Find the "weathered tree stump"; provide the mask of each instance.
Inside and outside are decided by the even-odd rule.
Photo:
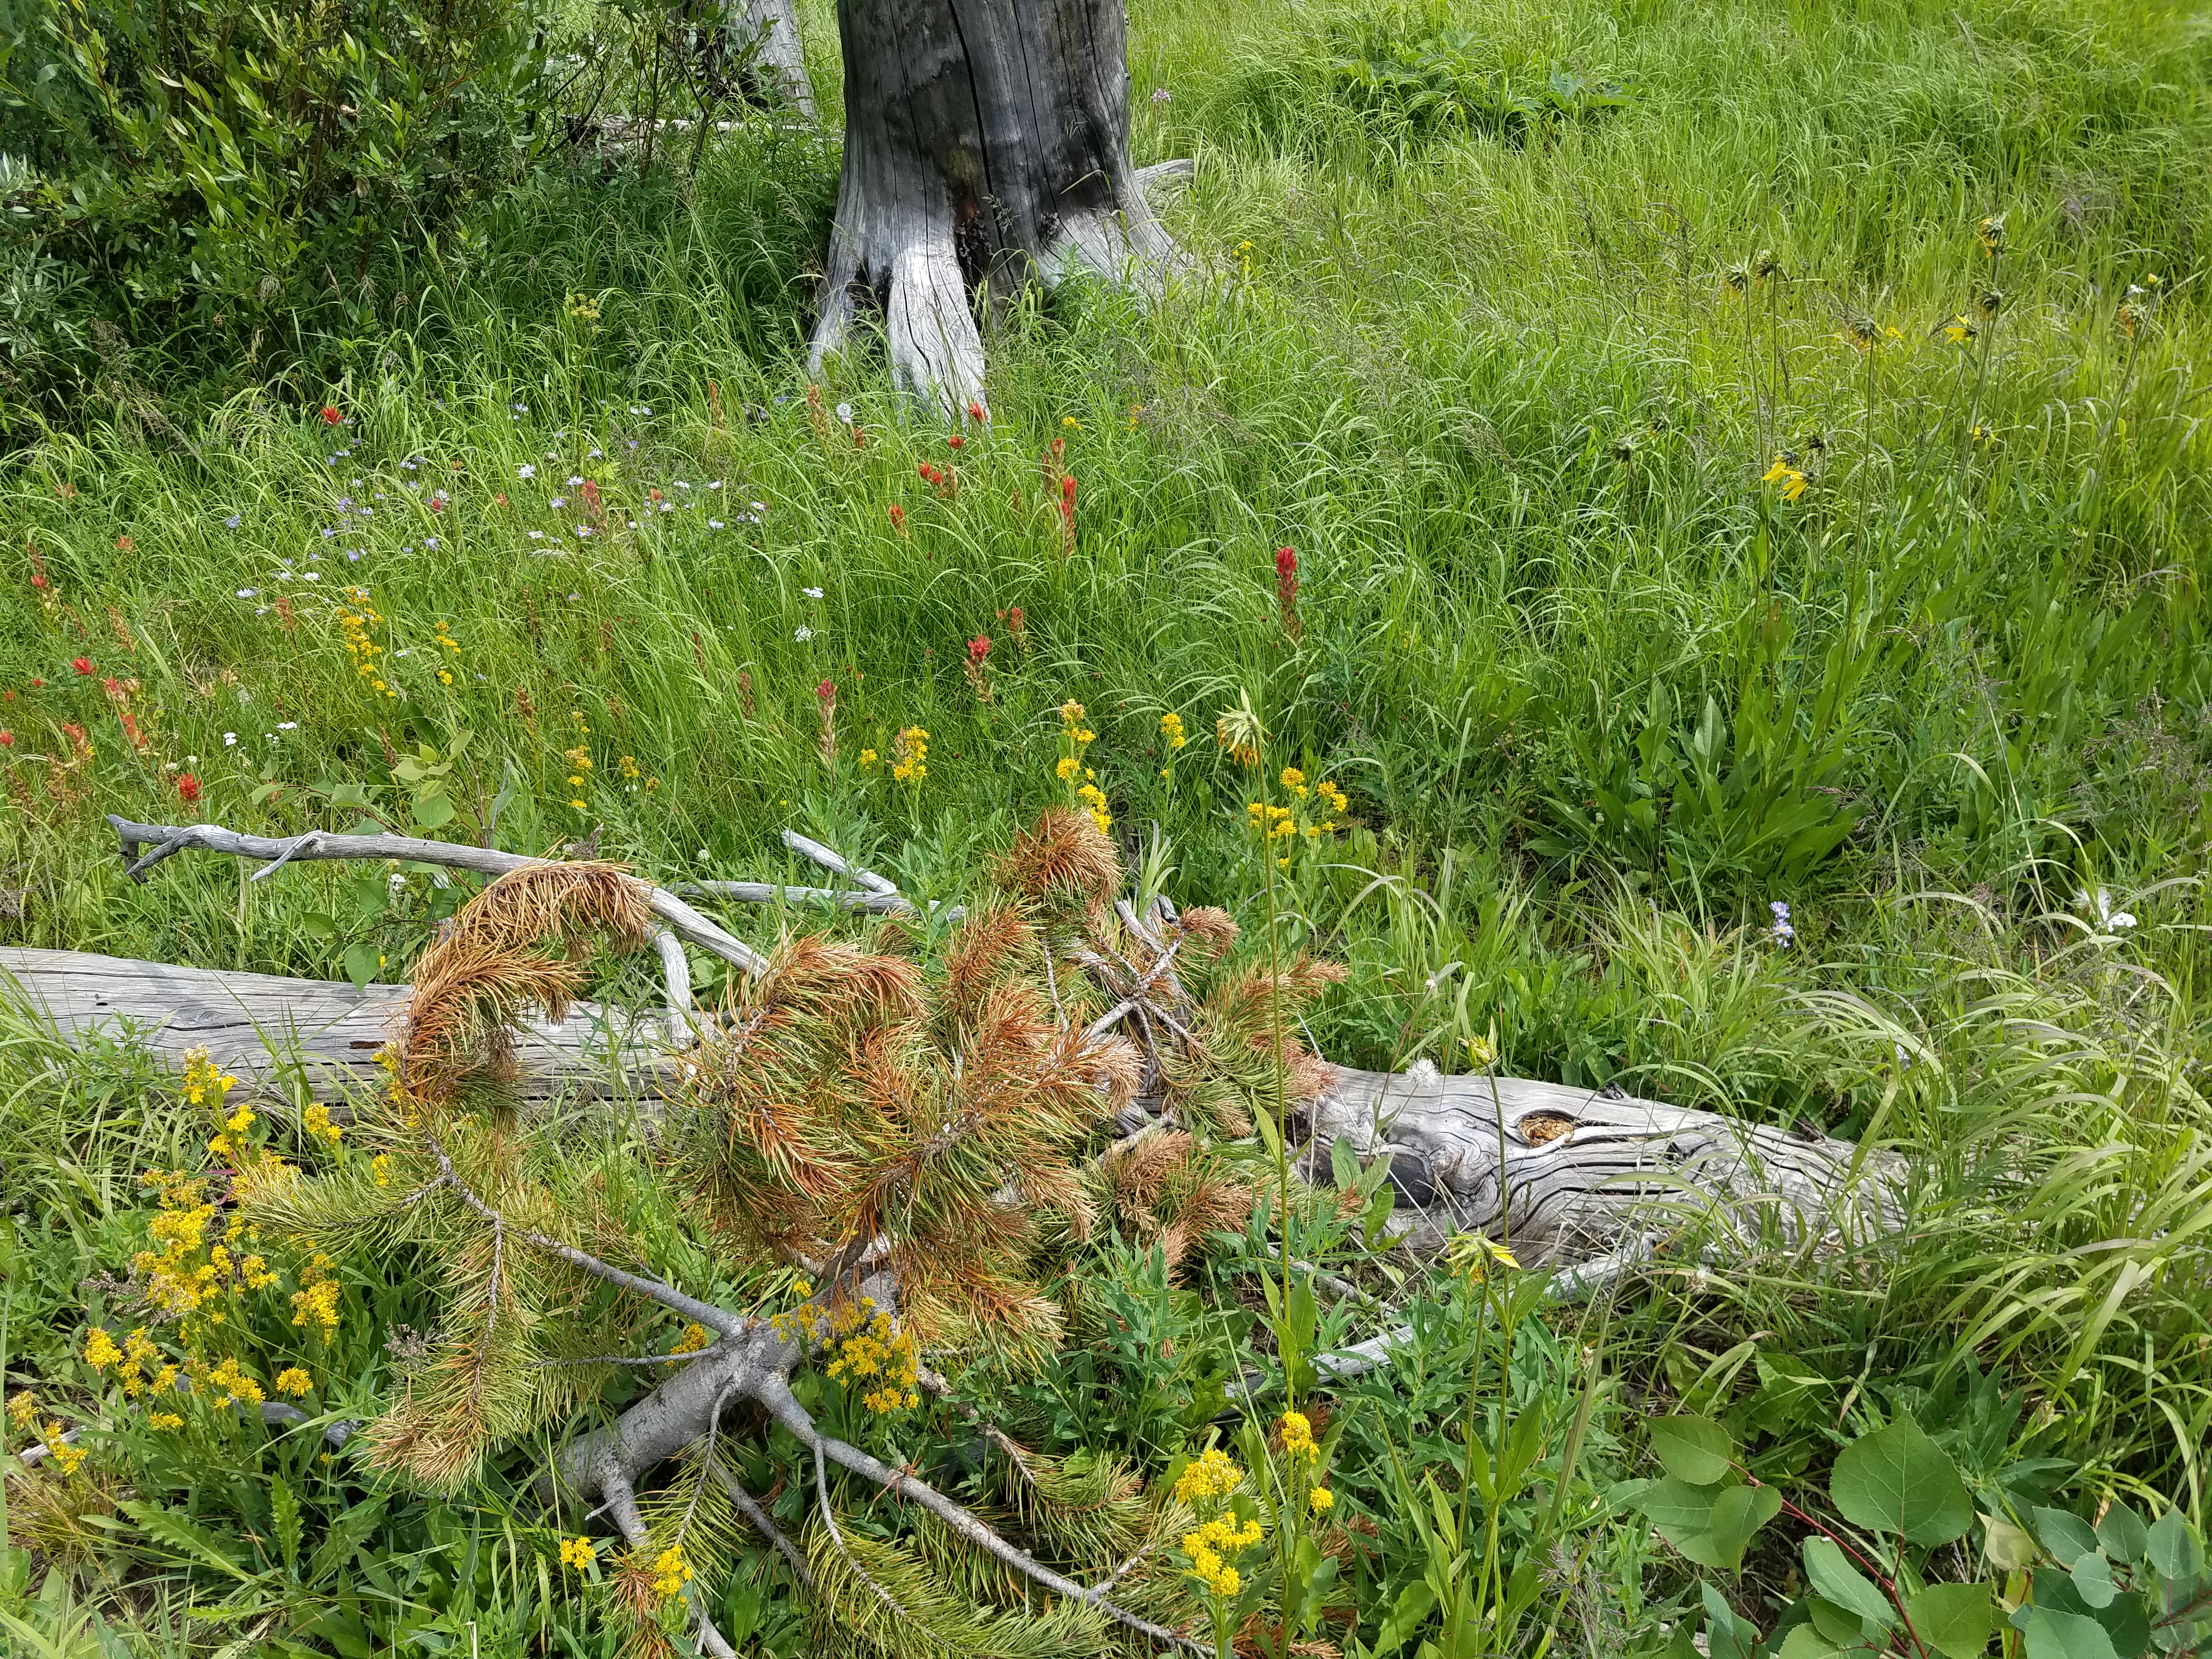
[[[842,180],[812,350],[815,367],[844,346],[864,301],[881,311],[895,383],[953,418],[985,413],[984,354],[970,294],[999,294],[1034,278],[1051,286],[1076,268],[1157,289],[1178,252],[1153,215],[1131,159],[1123,0],[840,0],[847,117]]]

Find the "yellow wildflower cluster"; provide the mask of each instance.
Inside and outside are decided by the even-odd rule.
[[[1179,714],[1170,712],[1163,715],[1160,721],[1160,728],[1164,738],[1171,750],[1178,750],[1186,746],[1188,741],[1182,720]]]
[[[181,1415],[174,1413],[156,1411],[149,1413],[147,1419],[149,1426],[157,1431],[173,1431],[182,1427],[184,1420]]]
[[[563,1565],[580,1571],[591,1565],[596,1558],[596,1550],[590,1540],[580,1536],[563,1540],[560,1546],[560,1558]]]
[[[370,1168],[374,1184],[381,1189],[390,1187],[392,1158],[389,1152],[379,1152],[370,1159]]]
[[[1103,834],[1110,830],[1112,820],[1103,790],[1096,784],[1096,772],[1085,763],[1085,751],[1097,739],[1097,732],[1085,725],[1085,707],[1072,698],[1059,707],[1062,753],[1055,766],[1055,776],[1065,784],[1075,784],[1079,775],[1081,781],[1070,792],[1070,803],[1082,805]]]
[[[245,1133],[256,1120],[249,1104],[243,1103],[234,1111],[227,1111],[227,1096],[239,1080],[214,1063],[205,1045],[197,1045],[186,1051],[183,1091],[186,1103],[206,1111],[217,1124],[217,1132],[209,1143],[209,1151],[219,1157],[234,1157],[245,1149]]]
[[[58,1420],[50,1420],[45,1426],[44,1443],[57,1469],[65,1478],[74,1477],[88,1455],[83,1447],[65,1443],[64,1425]]]
[[[566,781],[572,790],[580,792],[586,785],[592,763],[587,745],[580,742],[577,745],[563,752],[563,758],[568,763],[569,770]],[[570,799],[570,806],[580,811],[586,809],[586,802],[580,797]]]
[[[398,696],[383,678],[376,659],[386,653],[386,647],[375,642],[370,630],[385,620],[370,605],[368,589],[355,586],[345,591],[352,604],[340,602],[336,613],[344,647],[356,664],[356,675],[369,681],[374,690],[392,698]]]
[[[7,1404],[7,1414],[9,1423],[18,1430],[27,1429],[34,1422],[38,1408],[37,1398],[33,1391],[25,1389],[9,1397]]]
[[[678,1341],[670,1351],[672,1354],[679,1355],[700,1352],[708,1346],[712,1340],[711,1334],[704,1326],[693,1322],[686,1326]]]
[[[450,635],[447,623],[441,618],[434,625],[436,642],[458,659],[461,651],[460,646]],[[437,677],[441,684],[450,687],[454,682],[454,678],[448,666],[442,664],[436,671]]]
[[[579,322],[595,323],[599,319],[601,313],[599,306],[592,296],[573,291],[568,294],[566,303],[566,311],[568,317]],[[588,1555],[589,1547],[586,1543],[585,1547]],[[563,1546],[565,1561],[567,1547]]]
[[[693,1575],[691,1567],[685,1560],[680,1545],[662,1552],[654,1562],[653,1588],[661,1597],[667,1598],[678,1595]]]
[[[173,1388],[179,1367],[161,1362],[161,1352],[142,1326],[131,1332],[119,1350],[108,1332],[95,1327],[88,1338],[83,1358],[96,1372],[104,1373],[111,1365],[115,1368],[117,1380],[128,1398],[137,1399],[149,1390],[159,1396]]]
[[[279,1392],[297,1397],[303,1396],[311,1392],[314,1385],[310,1373],[301,1367],[293,1366],[282,1370],[275,1379],[275,1386]]]
[[[1183,1552],[1192,1559],[1191,1573],[1214,1595],[1225,1598],[1236,1595],[1241,1588],[1241,1575],[1230,1557],[1261,1542],[1263,1529],[1256,1517],[1238,1524],[1232,1516],[1222,1516],[1205,1522],[1182,1539]]]
[[[302,1118],[303,1127],[308,1133],[322,1138],[333,1146],[342,1140],[344,1130],[331,1121],[328,1108],[320,1103],[313,1103],[307,1107]]]
[[[318,1251],[300,1275],[301,1289],[291,1297],[295,1327],[319,1327],[325,1340],[335,1334],[338,1322],[337,1303],[340,1287],[331,1272],[333,1265],[330,1258]]]
[[[240,1404],[258,1407],[266,1396],[257,1381],[246,1374],[234,1357],[227,1357],[207,1373],[205,1381],[210,1391],[219,1391],[214,1402],[218,1408]]]
[[[1186,1467],[1176,1483],[1175,1496],[1184,1503],[1224,1498],[1234,1492],[1243,1480],[1243,1474],[1218,1447],[1210,1447]]]
[[[892,776],[896,781],[918,786],[927,775],[927,761],[929,732],[916,726],[902,728],[895,738]]]
[[[896,1328],[888,1314],[878,1310],[872,1298],[865,1297],[838,1308],[829,1321],[829,1331],[838,1349],[826,1372],[833,1379],[849,1379],[868,1384],[861,1402],[870,1410],[882,1414],[918,1406],[919,1348],[912,1333]]]
[[[1808,475],[1796,465],[1797,458],[1793,453],[1785,451],[1777,454],[1772,464],[1760,479],[1763,483],[1779,484],[1784,499],[1793,501],[1802,497],[1810,486]]]
[[[1325,1486],[1316,1486],[1310,1492],[1309,1498],[1311,1511],[1317,1516],[1332,1509],[1335,1501],[1332,1492]]]
[[[1294,1460],[1301,1457],[1316,1461],[1320,1454],[1319,1448],[1313,1436],[1310,1420],[1304,1414],[1294,1410],[1286,1412],[1279,1418],[1278,1425],[1285,1455]]]

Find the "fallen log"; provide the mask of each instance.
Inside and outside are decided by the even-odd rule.
[[[1616,1092],[1481,1074],[1446,1078],[1425,1060],[1402,1074],[1335,1067],[1330,1084],[1291,1127],[1306,1141],[1305,1173],[1324,1180],[1329,1148],[1341,1138],[1364,1160],[1388,1155],[1400,1195],[1419,1212],[1416,1243],[1470,1229],[1509,1240],[1526,1261],[1619,1273],[1680,1233],[1742,1250],[1877,1236],[1899,1224],[1905,1169],[1901,1158],[1808,1131],[1785,1130]],[[81,1032],[125,1016],[173,1059],[197,1042],[242,1076],[291,1069],[319,1095],[363,1083],[407,1001],[408,988],[347,986],[196,970],[59,952],[14,951],[0,957],[58,1026]],[[688,973],[672,933],[756,974],[766,959],[670,891],[642,884],[665,931],[659,939],[671,1007],[660,1018],[581,1004],[561,1024],[540,1020],[519,1035],[520,1085],[524,1095],[655,1093],[695,1035]],[[251,837],[215,825],[153,826],[112,817],[133,878],[179,851],[207,850],[266,862],[259,878],[295,860],[395,859],[498,874],[538,861],[520,854],[394,836]],[[1142,968],[1103,938],[1066,943],[1064,957],[1121,997],[1091,1036],[1127,1020],[1151,1054],[1156,1030],[1187,1038],[1190,1007],[1173,970],[1175,908],[1158,898],[1141,918],[1127,902],[1115,906],[1127,944],[1151,960]],[[830,902],[896,914],[921,915],[890,881],[788,830],[786,847],[853,883],[857,892],[823,892]],[[776,889],[701,883],[692,891],[746,900],[787,895]],[[1158,1101],[1155,1060],[1139,1102]],[[1139,1131],[1152,1115],[1137,1109],[1124,1131]]]
[[[353,984],[205,969],[68,951],[0,946],[0,1001],[12,1003],[81,1049],[103,1038],[136,1043],[180,1069],[186,1050],[204,1045],[215,1063],[253,1085],[283,1095],[301,1085],[313,1099],[332,1101],[383,1085],[386,1076],[377,1058],[403,1017],[412,988],[396,984]],[[514,1034],[515,1089],[526,1101],[567,1097],[640,1097],[657,1092],[672,1070],[663,1018],[585,1002],[558,1023],[540,1018],[519,1026]]]
[[[1786,1130],[1620,1093],[1483,1073],[1446,1077],[1425,1061],[1401,1074],[1342,1068],[1307,1116],[1310,1149],[1322,1156],[1340,1137],[1364,1158],[1389,1155],[1393,1182],[1443,1231],[1479,1231],[1509,1240],[1524,1261],[1583,1262],[1600,1257],[1642,1258],[1668,1233],[1688,1229],[1750,1249],[1769,1243],[1790,1247],[1827,1235],[1862,1239],[1897,1227],[1905,1168],[1902,1158],[1802,1129]]]

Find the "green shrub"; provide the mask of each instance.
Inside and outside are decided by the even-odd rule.
[[[8,202],[0,232],[0,334],[9,403],[54,409],[71,393],[130,399],[143,374],[126,360],[126,343],[164,343],[201,362],[267,366],[271,349],[302,336],[311,313],[373,311],[394,283],[394,255],[409,249],[436,258],[459,209],[515,174],[532,138],[528,112],[544,70],[544,24],[526,0],[28,0],[0,40],[0,185]]]

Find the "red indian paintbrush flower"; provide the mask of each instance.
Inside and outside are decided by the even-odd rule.
[[[1302,629],[1295,611],[1298,586],[1297,574],[1297,559],[1293,549],[1285,545],[1277,550],[1275,561],[1278,575],[1279,609],[1285,631],[1293,638],[1297,638]]]
[[[197,804],[201,798],[202,787],[200,781],[193,774],[188,772],[180,775],[177,781],[178,793],[185,805]]]

